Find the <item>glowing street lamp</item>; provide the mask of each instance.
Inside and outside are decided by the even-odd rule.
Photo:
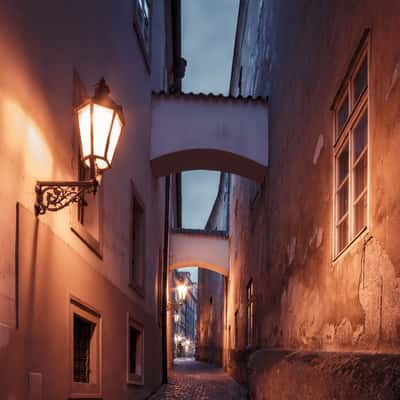
[[[103,77],[97,84],[95,90],[95,95],[91,98],[87,99],[84,103],[77,107],[76,111],[78,118],[82,155],[82,161],[93,171],[102,171],[111,168],[111,164],[121,131],[124,124],[124,119],[121,106],[115,103],[109,96],[110,90]],[[91,178],[95,178],[94,173]]]
[[[183,339],[181,335],[177,334],[174,335],[174,340],[175,344],[177,344],[183,340],[181,339]]]
[[[66,181],[62,182],[48,181],[38,181],[35,188],[36,196],[35,212],[36,216],[43,214],[47,211],[59,211],[73,202],[83,204],[83,194],[88,193],[96,193],[103,171],[111,168],[111,164],[120,135],[125,122],[121,106],[115,103],[109,96],[110,90],[103,77],[96,85],[94,96],[87,99],[75,109],[78,121],[81,147],[82,162],[90,169],[90,179],[82,181]]]
[[[182,284],[177,285],[176,290],[177,290],[179,303],[183,303],[183,302],[185,299],[188,291],[188,287],[186,284],[182,283]]]
[[[174,322],[177,324],[180,320],[180,316],[178,312],[175,312],[174,315]]]

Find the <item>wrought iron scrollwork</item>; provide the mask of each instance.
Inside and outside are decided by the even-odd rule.
[[[72,203],[84,204],[84,194],[97,193],[98,183],[96,179],[84,181],[61,182],[43,181],[38,181],[35,189],[36,193],[35,216],[45,214],[46,211],[58,211],[66,207]]]

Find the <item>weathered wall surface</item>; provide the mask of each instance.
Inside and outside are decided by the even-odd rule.
[[[231,217],[231,261],[228,304],[228,324],[234,326],[234,313],[238,309],[238,351],[246,350],[246,284],[253,278],[255,295],[255,348],[264,347],[342,351],[372,351],[398,353],[400,349],[400,291],[399,284],[400,258],[398,229],[400,217],[400,191],[395,182],[400,170],[396,152],[400,144],[400,101],[398,31],[400,20],[400,3],[390,0],[381,4],[374,1],[295,2],[261,1],[242,2],[244,34],[237,37],[236,57],[232,78],[232,93],[268,95],[269,105],[270,162],[268,176],[262,186],[238,177],[233,177]],[[369,128],[369,230],[354,242],[345,253],[333,261],[333,141],[331,105],[363,34],[370,27]]]
[[[198,274],[198,337],[196,349],[196,359],[221,365],[223,361],[223,336],[226,330],[225,321],[225,278],[221,275],[211,271],[200,268]],[[228,216],[229,205],[230,175],[222,172],[217,197],[205,228],[208,231],[228,231],[229,227],[229,214]]]
[[[154,349],[160,349],[161,339],[158,326],[153,314],[140,307],[107,279],[94,271],[77,252],[72,249],[46,225],[36,219],[31,211],[19,206],[18,238],[19,302],[19,326],[17,330],[2,329],[0,355],[1,371],[0,376],[1,398],[24,400],[29,398],[28,372],[42,373],[43,384],[42,399],[59,399],[68,398],[71,391],[71,367],[72,363],[70,313],[71,296],[80,300],[100,313],[101,317],[101,346],[103,399],[113,399],[145,398],[160,382],[160,374],[161,352]],[[126,350],[127,312],[145,326],[145,386],[126,385]]]
[[[154,61],[152,67],[159,74],[153,80],[145,64],[133,26],[133,1],[113,3],[105,1],[43,1],[39,3],[19,0],[2,2],[0,16],[0,52],[1,56],[0,81],[0,201],[2,205],[0,236],[1,247],[0,268],[0,398],[27,399],[27,371],[43,372],[44,398],[67,398],[68,321],[67,314],[68,296],[75,294],[101,311],[103,320],[103,385],[105,397],[126,398],[134,393],[141,398],[160,382],[160,345],[158,337],[156,289],[159,248],[162,242],[162,185],[153,178],[149,162],[151,91],[164,83],[158,70],[164,67],[162,57]],[[111,89],[112,98],[123,105],[126,122],[115,156],[112,170],[105,173],[102,188],[104,198],[103,217],[103,250],[101,259],[71,230],[69,209],[39,217],[36,235],[27,235],[26,230],[19,232],[21,242],[20,253],[15,250],[17,201],[26,209],[23,220],[33,224],[34,189],[36,180],[77,180],[77,143],[74,131],[72,114],[73,68],[77,71],[92,96],[94,83],[104,75]],[[145,297],[141,296],[129,287],[130,241],[131,179],[145,204],[146,232]],[[126,384],[124,371],[126,355],[125,343],[127,310],[144,326],[146,354],[145,388],[136,389]],[[164,15],[163,2],[154,2],[162,9],[155,12],[153,53],[165,48]],[[17,257],[25,257],[20,266],[18,278],[16,263]],[[118,372],[118,382],[111,378],[112,369]],[[15,286],[18,279],[22,287]],[[20,314],[17,327],[17,310]]]
[[[250,397],[257,400],[278,399],[328,399],[347,400],[351,399],[370,400],[374,399],[391,400],[398,399],[400,394],[400,385],[398,373],[400,366],[400,357],[396,355],[355,353],[350,354],[321,352],[317,353],[307,352],[289,353],[277,350],[259,350],[252,354],[249,360],[249,375]]]
[[[196,350],[196,359],[220,365],[222,364],[223,333],[224,293],[224,277],[221,275],[212,271],[199,269],[198,278],[198,291],[199,295],[198,312],[198,336]]]

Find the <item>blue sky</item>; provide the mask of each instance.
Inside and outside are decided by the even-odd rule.
[[[224,94],[228,94],[229,88],[232,58],[239,0],[182,0],[182,50],[183,56],[187,61],[186,75],[183,81],[183,92]],[[184,227],[197,228],[203,228],[206,223],[216,196],[219,180],[219,172],[209,171],[190,171],[184,173],[182,179],[182,218]],[[196,269],[191,269],[193,279],[197,282],[197,273]]]

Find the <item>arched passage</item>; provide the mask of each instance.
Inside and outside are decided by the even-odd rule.
[[[198,169],[208,169],[234,173],[256,181],[262,181],[266,174],[268,163],[268,109],[266,99],[236,98],[220,96],[186,94],[168,95],[163,94],[153,94],[152,103],[151,150],[150,156],[153,172],[157,176],[165,176],[175,172]]]
[[[228,272],[224,266],[215,265],[206,263],[201,261],[202,260],[191,260],[193,261],[181,262],[183,263],[173,264],[169,265],[169,269],[170,271],[183,268],[190,267],[196,267],[204,269],[218,273],[224,276],[228,276]]]
[[[229,246],[228,239],[225,232],[209,232],[198,230],[189,230],[184,229],[173,231],[170,236],[169,270],[194,266],[217,272],[224,276],[228,276],[229,272]]]

